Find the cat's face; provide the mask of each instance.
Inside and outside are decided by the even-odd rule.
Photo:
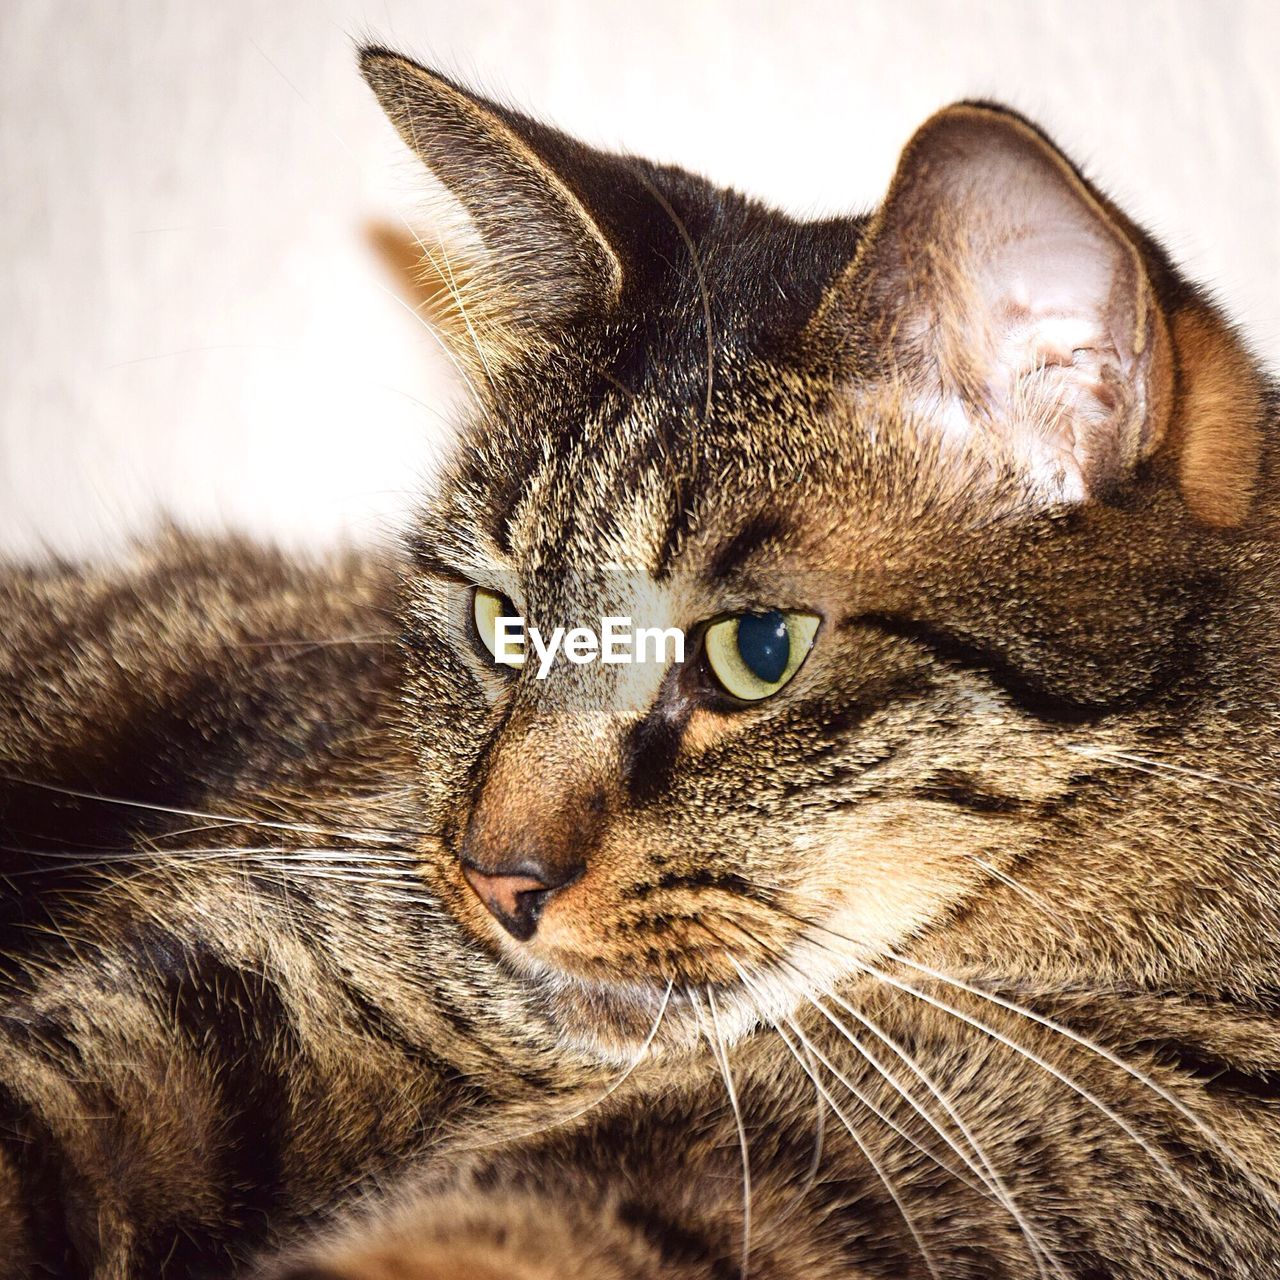
[[[474,938],[545,989],[569,1039],[626,1057],[665,1008],[666,1035],[691,1037],[714,1009],[731,1035],[759,1014],[947,927],[1037,855],[1065,865],[1094,836],[1072,814],[1098,778],[1097,749],[1135,749],[1162,724],[1154,703],[1184,675],[1177,635],[1207,581],[1201,528],[1228,523],[1248,497],[1247,448],[1197,491],[1176,475],[1188,433],[1170,428],[1176,327],[1164,315],[1135,242],[1037,135],[1009,115],[966,107],[932,121],[908,150],[884,210],[871,221],[800,226],[682,175],[592,154],[387,55],[370,55],[365,68],[393,118],[471,214],[487,276],[461,326],[477,405],[438,498],[417,529],[409,601],[411,719],[418,729],[424,803],[440,842],[426,870],[437,892]],[[526,638],[522,667],[494,659],[496,617],[518,617],[541,636],[620,619],[668,633],[633,662],[541,658]]]

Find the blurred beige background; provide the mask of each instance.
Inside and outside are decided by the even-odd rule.
[[[235,527],[306,546],[393,530],[447,439],[452,386],[443,361],[406,302],[401,272],[378,246],[404,216],[429,235],[416,200],[424,186],[353,70],[352,39],[368,35],[411,52],[591,139],[694,167],[801,214],[864,207],[878,199],[904,138],[935,107],[958,96],[998,96],[1037,118],[1231,306],[1265,353],[1280,349],[1280,11],[1272,0],[1003,0],[897,0],[893,3],[741,0],[469,0],[0,0],[0,549],[80,554],[116,548],[166,514],[193,527]]]

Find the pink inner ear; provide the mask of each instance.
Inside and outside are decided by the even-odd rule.
[[[1030,128],[1006,113],[977,108],[954,108],[927,124],[907,150],[888,202],[882,235],[898,243],[876,248],[903,278],[897,291],[898,333],[912,337],[908,366],[934,385],[916,385],[920,404],[936,406],[938,427],[953,439],[958,433],[993,436],[1047,498],[1077,502],[1136,460],[1147,398],[1144,363],[1134,353],[1134,336],[1144,328],[1145,281],[1135,250],[1061,157]],[[921,274],[920,260],[935,264]]]
[[[974,347],[989,354],[985,377],[990,425],[1018,452],[1039,469],[1042,485],[1060,485],[1065,499],[1086,497],[1089,477],[1113,450],[1109,433],[1124,428],[1115,416],[1131,402],[1126,392],[1133,362],[1121,350],[1124,328],[1111,311],[1120,264],[1115,245],[1078,226],[1046,222],[1023,227],[999,248],[976,284],[984,301],[977,317],[989,330]]]

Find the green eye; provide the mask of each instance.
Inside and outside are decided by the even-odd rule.
[[[477,586],[472,595],[472,613],[477,635],[497,664],[519,668],[524,662],[524,638],[523,621],[509,598],[502,594]],[[499,619],[520,621],[520,628],[508,627],[503,635],[499,633]]]
[[[771,611],[764,613],[746,613],[722,619],[708,627],[705,637],[706,654],[713,673],[726,692],[741,700],[754,701],[766,698],[782,689],[798,671],[813,643],[820,621],[816,615],[800,612]]]

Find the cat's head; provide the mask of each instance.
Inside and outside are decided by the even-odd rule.
[[[665,1002],[671,1034],[695,1035],[700,1018],[719,1018],[727,1035],[819,986],[930,939],[956,937],[1010,965],[1021,951],[1054,952],[1068,974],[1081,955],[1043,922],[1132,916],[1144,886],[1140,833],[1158,841],[1169,807],[1122,758],[1177,758],[1217,669],[1199,629],[1230,585],[1263,463],[1263,394],[1253,366],[1215,314],[1034,127],[1002,108],[963,104],[938,113],[909,142],[883,206],[871,216],[802,224],[680,171],[594,151],[393,54],[366,50],[362,68],[391,119],[455,203],[458,227],[428,254],[452,304],[440,327],[471,390],[472,409],[441,490],[413,533],[414,571],[408,586],[409,699],[429,820],[443,839],[426,873],[470,934],[548,992],[567,1035],[615,1053],[635,1045]],[[523,666],[495,662],[496,617],[519,617],[547,643],[561,626],[594,632],[544,662],[527,639]],[[636,662],[598,660],[605,618],[678,633]],[[625,623],[613,623],[615,657],[638,643]],[[1121,954],[1121,936],[1084,950]]]

